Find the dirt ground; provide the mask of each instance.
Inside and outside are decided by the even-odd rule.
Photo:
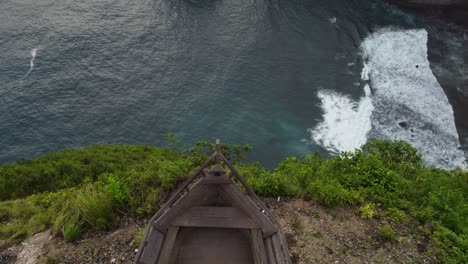
[[[298,199],[289,200],[265,199],[266,203],[280,222],[285,233],[293,262],[298,264],[309,263],[434,263],[435,261],[425,255],[428,245],[411,235],[408,230],[397,229],[395,240],[391,241],[384,239],[376,233],[381,223],[375,219],[362,219],[353,209],[345,207],[332,209],[324,207],[315,203]],[[0,263],[45,263],[49,264],[62,263],[132,263],[138,246],[136,240],[137,235],[144,226],[144,221],[128,221],[121,223],[120,227],[106,233],[88,233],[80,240],[73,242],[66,242],[57,234],[49,233],[45,235],[41,233],[22,243],[4,250],[0,255]],[[28,256],[29,260],[23,257]]]

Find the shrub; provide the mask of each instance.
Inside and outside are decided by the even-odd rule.
[[[364,200],[361,192],[343,187],[338,180],[331,178],[323,178],[318,180],[310,182],[305,192],[305,197],[309,199],[315,199],[324,205],[333,206],[339,205],[348,204],[354,205],[360,203]]]
[[[26,160],[14,163],[4,165],[0,167],[0,200],[14,199],[25,197],[32,194],[46,192],[51,192],[66,188],[77,186],[82,183],[85,178],[89,177],[95,180],[101,174],[107,172],[121,172],[126,170],[136,164],[140,164],[153,155],[163,155],[167,150],[144,146],[92,146],[79,150],[67,150],[60,152],[44,155],[32,160]]]
[[[391,221],[395,223],[403,223],[405,224],[409,222],[409,218],[407,217],[406,213],[396,208],[390,208],[385,211],[384,215],[386,219]]]
[[[384,225],[380,227],[379,226],[378,232],[379,236],[385,239],[385,240],[392,241],[396,240],[396,234],[394,229],[389,225]]]
[[[369,203],[365,205],[360,207],[359,210],[361,217],[364,218],[370,219],[374,217],[376,213],[376,209],[375,204],[371,203]]]

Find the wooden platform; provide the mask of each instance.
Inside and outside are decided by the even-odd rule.
[[[153,264],[157,263],[166,264],[268,264],[291,263],[286,242],[280,226],[262,202],[245,182],[232,165],[221,153],[218,146],[217,150],[203,166],[186,182],[152,218],[147,228],[135,262],[139,264]],[[220,163],[224,163],[229,169],[233,177],[237,179],[244,188],[245,192],[229,177]],[[206,174],[205,169],[216,163]]]

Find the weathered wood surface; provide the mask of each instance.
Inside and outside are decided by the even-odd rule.
[[[161,250],[161,254],[159,258],[158,264],[169,264],[172,256],[173,249],[177,236],[179,230],[179,226],[170,226],[164,240],[164,243]]]
[[[249,239],[236,229],[216,228],[181,228],[182,237],[185,238],[181,242],[176,250],[175,261],[176,264],[254,264],[252,254],[251,247]]]
[[[242,209],[246,214],[250,216],[253,221],[255,221],[262,230],[264,236],[268,236],[272,234],[277,232],[277,229],[252,201],[234,184],[228,185],[223,185],[219,187],[223,195],[227,197],[232,201],[234,206]]]
[[[272,243],[275,256],[278,263],[287,263],[282,246],[279,238],[278,234],[274,234],[276,235],[271,236]]]
[[[206,185],[197,184],[192,190],[183,196],[183,199],[178,200],[170,210],[165,213],[158,219],[154,223],[158,230],[167,230],[172,220],[179,215],[185,212],[194,202],[207,196],[207,195],[214,190]]]
[[[285,239],[279,224],[260,198],[256,195],[232,165],[222,154],[218,145],[215,152],[203,166],[197,170],[153,217],[150,222],[145,233],[145,239],[136,258],[136,263],[153,264],[157,263],[168,264],[212,264],[216,263],[229,264],[287,264],[291,263]],[[236,185],[219,164],[215,165],[207,174],[203,169],[214,161],[223,162],[231,169],[232,175],[244,186],[247,194]],[[198,176],[203,176],[196,182]]]
[[[173,225],[191,227],[212,227],[235,228],[241,228],[245,229],[258,228],[259,226],[243,212],[240,209],[232,207],[199,206],[194,206],[189,209],[184,213],[171,222]]]
[[[231,179],[226,175],[220,176],[213,176],[209,175],[204,178],[201,183],[204,184],[229,184],[233,183]]]
[[[161,233],[156,230],[153,229],[150,234],[148,240],[149,241],[146,241],[144,249],[141,256],[140,263],[145,264],[156,264],[158,260],[162,244],[165,236]]]
[[[273,246],[272,244],[271,237],[269,237],[265,239],[266,248],[268,261],[269,264],[281,264],[283,263],[278,263],[274,254]]]
[[[251,243],[254,261],[255,264],[268,264],[264,242],[261,230],[259,229],[252,229],[251,232]]]

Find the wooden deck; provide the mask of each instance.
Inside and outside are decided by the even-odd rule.
[[[286,242],[280,226],[263,203],[254,193],[228,160],[223,156],[219,149],[219,142],[217,142],[217,150],[200,169],[196,171],[152,218],[147,228],[135,262],[139,264],[153,264],[157,263],[166,264],[219,264],[291,264]],[[231,172],[230,177],[219,163],[226,165]],[[246,192],[242,191],[232,178],[241,183]],[[207,173],[204,169],[215,164]]]

